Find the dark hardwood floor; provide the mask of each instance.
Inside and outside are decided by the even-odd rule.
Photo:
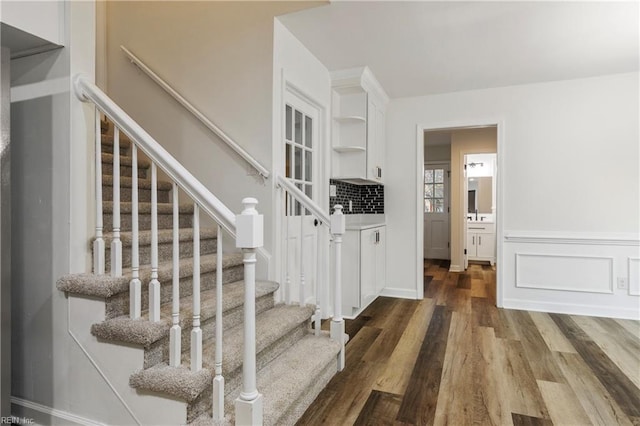
[[[347,343],[346,368],[337,374],[300,419],[297,425],[418,425],[437,424],[462,425],[640,425],[640,323],[635,321],[499,309],[495,308],[495,269],[487,265],[473,265],[464,273],[448,273],[449,263],[445,261],[425,261],[424,290],[425,298],[420,301],[379,297],[355,320],[347,321],[346,328],[351,340]]]

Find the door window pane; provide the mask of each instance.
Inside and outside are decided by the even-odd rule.
[[[312,134],[313,126],[312,119],[311,117],[305,116],[305,144],[308,148],[312,148]]]
[[[286,108],[286,114],[285,127],[286,139],[290,141],[292,140],[292,110],[291,106],[287,105]]]
[[[433,196],[433,185],[431,184],[425,184],[425,197],[428,198],[432,198]]]
[[[310,182],[312,181],[312,152],[310,151],[305,151],[305,181]]]
[[[299,144],[302,144],[302,114],[301,112],[296,110],[295,113],[295,142]]]
[[[443,183],[444,181],[444,170],[442,169],[436,169],[435,172],[435,182],[438,183]]]
[[[295,179],[300,180],[302,179],[302,149],[298,147],[295,147],[295,156],[294,161]]]
[[[434,197],[437,198],[444,198],[444,184],[440,184],[435,184],[434,187],[435,188],[434,193]]]
[[[291,145],[287,143],[286,145],[285,162],[285,177],[290,178],[291,178]]]
[[[435,199],[435,212],[439,213],[443,213],[444,211],[444,200],[442,199]]]
[[[432,183],[434,178],[433,170],[425,170],[425,183]]]
[[[432,212],[432,200],[430,199],[425,199],[425,212],[428,213]]]

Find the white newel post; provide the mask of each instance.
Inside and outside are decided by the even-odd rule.
[[[244,347],[243,370],[243,384],[241,393],[235,402],[237,425],[263,425],[263,408],[262,395],[258,392],[256,384],[256,324],[255,301],[256,249],[263,245],[263,216],[258,214],[256,207],[258,201],[254,198],[246,198],[242,201],[244,209],[241,214],[236,216],[236,247],[243,249],[244,257],[244,273],[245,289],[244,312]]]
[[[345,232],[345,219],[342,211],[343,207],[340,205],[334,205],[334,212],[331,217],[331,231],[334,240],[335,262],[334,306],[334,314],[332,319],[330,333],[331,339],[340,343],[341,349],[338,358],[338,371],[342,371],[345,365],[345,344],[344,340],[345,326],[341,311],[342,307],[342,289],[341,276],[342,272],[341,261],[341,252],[342,236]]]

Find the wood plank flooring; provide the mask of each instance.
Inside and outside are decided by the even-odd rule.
[[[521,425],[640,425],[640,322],[634,321],[499,309],[495,308],[495,269],[487,265],[474,264],[464,273],[448,272],[449,262],[425,260],[424,299],[419,301],[379,297],[357,318],[345,324],[350,340],[347,345],[346,369],[335,376],[299,421],[298,425]]]

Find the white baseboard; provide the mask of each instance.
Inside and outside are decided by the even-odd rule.
[[[44,425],[71,425],[94,426],[104,426],[103,424],[74,414],[20,398],[12,396],[10,400],[12,404],[12,415],[30,422],[27,424]]]
[[[410,289],[385,287],[381,292],[380,295],[381,296],[398,298],[409,299],[413,299],[413,300],[417,299],[417,295],[416,290]]]
[[[460,265],[456,265],[452,264],[451,263],[449,271],[452,272],[464,272],[464,267],[463,269]]]
[[[576,304],[566,304],[550,302],[533,301],[516,299],[503,299],[503,308],[552,313],[603,317],[625,319],[640,320],[640,309],[623,308],[619,308],[608,306]]]

